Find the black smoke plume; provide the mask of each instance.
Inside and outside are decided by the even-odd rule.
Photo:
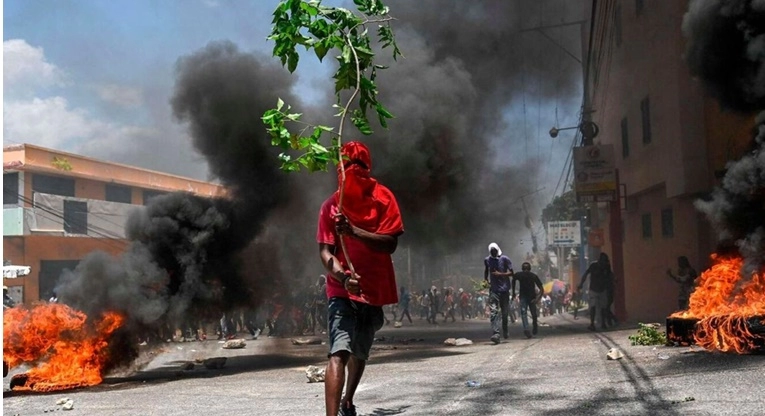
[[[490,241],[497,240],[512,257],[523,249],[517,243],[520,237],[528,237],[520,197],[545,186],[551,194],[555,184],[543,183],[541,178],[550,140],[546,132],[553,123],[545,116],[543,135],[538,135],[537,117],[533,117],[531,132],[526,131],[522,117],[508,119],[511,107],[520,112],[525,99],[536,115],[538,103],[551,101],[557,97],[574,95],[581,79],[581,66],[563,50],[579,52],[578,36],[561,38],[559,34],[579,34],[577,25],[541,30],[533,29],[576,20],[567,2],[553,1],[526,2],[499,0],[475,2],[426,1],[390,1],[398,43],[405,57],[389,64],[390,68],[379,73],[380,99],[396,117],[389,122],[390,130],[377,129],[378,133],[372,140],[373,172],[395,192],[403,211],[406,233],[402,240],[424,251],[427,257],[470,251],[479,246],[483,252]],[[525,146],[537,147],[539,140],[544,143],[544,160],[526,152]],[[386,49],[379,52],[381,59],[389,55]]]
[[[686,59],[692,73],[700,78],[712,96],[716,97],[724,107],[734,110],[748,112],[765,109],[765,32],[765,7],[761,1],[751,0],[694,0],[689,3],[689,8],[683,20],[683,30],[688,40]]]
[[[242,259],[243,251],[251,248],[271,213],[289,200],[288,183],[284,174],[278,169],[276,151],[270,144],[259,116],[280,97],[296,102],[290,91],[292,82],[287,73],[269,58],[241,52],[231,42],[216,42],[191,55],[178,60],[175,92],[171,102],[176,119],[187,124],[195,148],[205,157],[213,177],[225,186],[226,193],[209,198],[181,192],[158,196],[150,200],[145,209],[137,209],[128,220],[125,233],[131,242],[123,255],[117,260],[103,253],[94,253],[85,258],[73,272],[65,276],[57,289],[60,301],[92,315],[108,310],[120,311],[128,318],[126,328],[133,329],[162,327],[185,328],[203,318],[215,320],[224,312],[243,306],[254,307],[262,295],[257,292],[263,276],[275,277],[274,271],[264,272],[265,264],[252,264],[251,258]],[[241,265],[260,268],[261,273],[251,273]]]
[[[683,30],[688,39],[686,58],[691,71],[701,79],[708,90],[726,108],[746,113],[765,110],[765,2],[752,0],[693,0],[683,20]],[[723,244],[735,244],[745,261],[743,273],[750,276],[752,272],[762,271],[765,264],[765,113],[760,113],[757,130],[752,143],[752,150],[739,160],[728,163],[726,173],[720,186],[714,190],[710,200],[697,202],[697,207],[704,212],[715,226]]]

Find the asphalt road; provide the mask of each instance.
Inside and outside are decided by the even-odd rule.
[[[574,321],[569,314],[542,318],[539,336],[526,340],[518,323],[511,327],[511,338],[495,346],[488,339],[490,332],[486,319],[428,326],[423,320],[397,328],[387,326],[380,331],[355,401],[360,415],[765,415],[764,387],[765,355],[744,356],[712,353],[690,347],[630,346],[628,336],[636,333],[636,325],[623,324],[615,330],[595,333],[587,331],[584,319]],[[108,376],[100,386],[46,394],[7,391],[10,375],[4,379],[3,415],[63,414],[68,415],[178,415],[201,414],[250,415],[323,415],[323,383],[309,383],[304,370],[310,365],[325,366],[327,345],[294,345],[289,338],[260,338],[237,350],[222,349],[217,341],[164,344],[159,350],[142,352],[141,368]],[[218,356],[228,357],[223,369],[210,370],[197,363],[191,371],[180,368],[186,363]],[[471,339],[474,344],[457,347],[442,344],[449,337]],[[55,403],[64,397],[73,400],[74,408],[67,412]],[[615,347],[625,355],[621,360],[608,360],[606,354]],[[11,375],[24,369],[13,369]]]

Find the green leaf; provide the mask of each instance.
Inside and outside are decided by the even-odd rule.
[[[376,111],[378,115],[378,119],[381,126],[382,127],[387,129],[387,119],[395,118],[394,117],[394,116],[378,102],[375,106]]]
[[[373,133],[366,117],[362,115],[358,115],[351,118],[352,123],[356,126],[361,133],[365,135],[370,135]]]
[[[342,49],[341,60],[342,63],[350,64],[352,59],[352,53],[351,49],[348,45],[344,45]]]
[[[328,152],[327,148],[317,143],[313,143],[309,146],[313,152],[321,153],[325,153]]]
[[[319,42],[314,45],[314,51],[316,55],[320,62],[322,62],[324,57],[328,51],[327,47],[322,43],[324,42]]]
[[[301,2],[300,7],[310,16],[314,16],[318,15],[319,11],[317,7],[313,4],[308,3],[304,2]]]
[[[294,73],[294,72],[297,67],[298,61],[299,61],[299,57],[298,53],[293,50],[288,55],[287,59],[288,69],[290,73]]]
[[[277,108],[275,108],[279,111],[283,108],[284,104],[284,101],[280,98],[278,98],[277,104]]]
[[[383,107],[383,105],[378,102],[375,106],[375,108],[378,114],[382,117],[383,117],[390,119],[395,117],[388,111],[388,110]]]

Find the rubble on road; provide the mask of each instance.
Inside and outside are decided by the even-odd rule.
[[[74,405],[73,401],[74,400],[70,399],[63,404],[62,409],[65,410],[72,410]]]
[[[222,348],[227,349],[240,349],[245,347],[246,346],[246,342],[242,339],[232,339],[227,341],[223,344]]]
[[[321,368],[316,366],[311,365],[307,367],[305,373],[309,383],[318,382],[324,382],[325,378],[325,368]]]
[[[322,344],[322,340],[323,339],[314,337],[315,338],[293,338],[291,341],[293,345],[318,345]]]
[[[373,345],[371,348],[371,350],[396,350],[397,348],[396,346],[392,345]]]
[[[611,348],[608,352],[607,355],[607,359],[610,360],[616,360],[620,359],[624,357],[623,353],[619,350],[615,348]]]
[[[464,338],[449,338],[444,341],[444,345],[457,346],[471,345],[473,344],[472,340],[471,340]]]

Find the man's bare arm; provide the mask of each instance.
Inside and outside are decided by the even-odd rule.
[[[339,213],[336,217],[336,229],[339,234],[359,239],[373,250],[390,254],[394,253],[397,247],[398,239],[398,235],[390,235],[378,234],[369,232],[351,224],[345,216]]]
[[[347,290],[351,293],[357,295],[360,293],[359,279],[359,275],[349,276],[345,271],[337,258],[334,254],[336,246],[324,243],[319,243],[320,252],[320,256],[322,263],[332,278],[339,282]]]

